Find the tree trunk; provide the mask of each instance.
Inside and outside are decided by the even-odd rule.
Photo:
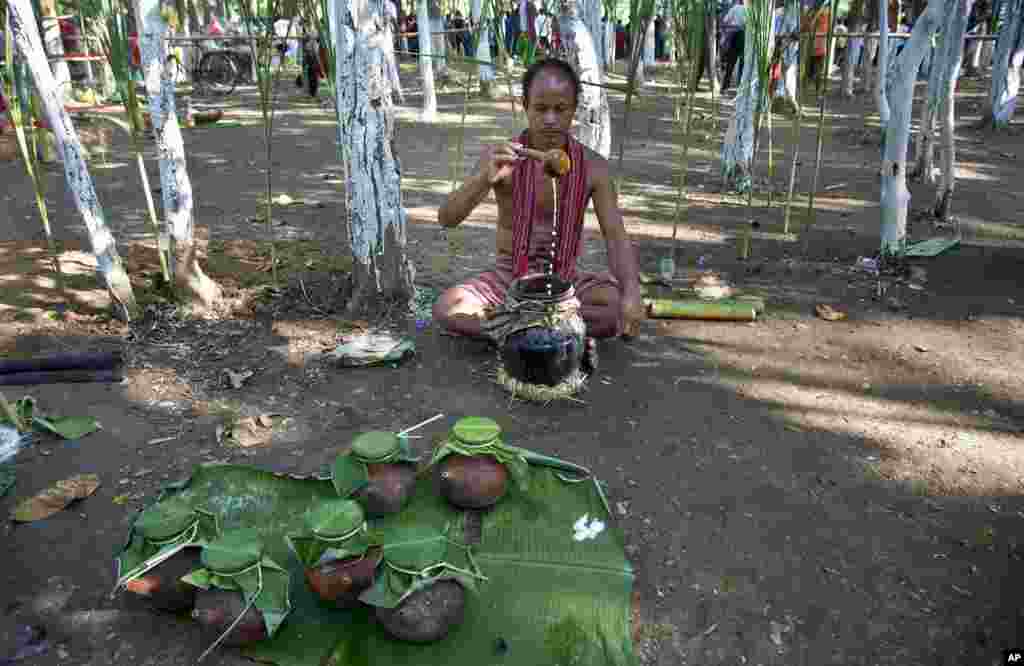
[[[448,76],[448,72],[446,56],[447,52],[447,36],[444,32],[445,26],[441,8],[436,0],[428,0],[429,18],[429,38],[432,48],[431,53],[435,56],[433,60],[436,67],[435,72],[438,78],[445,80]]]
[[[887,3],[879,2],[879,43],[878,60],[874,83],[874,91],[879,110],[881,129],[885,137],[887,129],[891,114],[888,98],[888,77],[890,46],[888,13]],[[916,81],[917,68],[914,69],[914,80]]]
[[[862,94],[873,94],[875,90],[875,82],[878,68],[872,63],[878,54],[880,40],[876,37],[867,37],[865,41],[862,53],[861,70],[861,90]]]
[[[58,14],[56,0],[41,0],[40,5],[42,16],[43,41],[46,55],[52,57],[65,56],[59,23],[56,19]],[[66,61],[59,60],[49,63],[55,80],[58,85],[61,98],[66,100],[69,96],[71,79],[69,65]]]
[[[347,307],[349,315],[367,315],[387,302],[406,305],[413,294],[414,268],[406,256],[406,216],[402,202],[400,165],[393,152],[394,136],[393,107],[386,72],[386,57],[382,42],[383,34],[371,19],[366,0],[331,0],[338,30],[335,39],[337,81],[337,111],[347,167],[346,191],[349,235],[353,256],[352,295]]]
[[[799,71],[798,64],[799,43],[796,41],[788,42],[782,53],[781,66],[781,77],[776,83],[774,97],[782,99],[789,108],[795,111],[799,103],[798,88]],[[790,0],[786,5],[785,12],[780,28],[781,35],[790,35],[798,31],[800,26],[800,5],[799,1]]]
[[[941,22],[943,14],[952,11],[957,0],[931,0],[923,13],[915,22],[912,35],[895,63],[887,96],[891,99],[891,115],[883,125],[884,129],[880,184],[881,250],[884,255],[901,255],[906,243],[906,223],[910,198],[906,182],[906,160],[909,137],[913,92],[918,70],[930,43],[931,36]]]
[[[136,315],[137,307],[130,281],[117,252],[115,240],[107,224],[86,163],[82,146],[69,115],[65,109],[60,85],[50,68],[38,29],[38,24],[29,0],[8,0],[8,37],[31,72],[49,126],[54,134],[59,152],[62,158],[68,189],[85,224],[97,265],[97,278],[108,290],[115,315],[124,320],[129,320]]]
[[[608,18],[604,23],[603,29],[604,31],[604,43],[603,41],[605,67],[606,71],[613,71],[616,60],[616,39],[614,22],[609,15]]]
[[[713,4],[708,4],[705,11],[705,68],[713,97],[717,97],[720,93],[720,82],[718,77],[719,69],[719,55],[717,45],[718,17]],[[699,81],[699,77],[695,77],[695,81]],[[719,122],[716,117],[715,122]]]
[[[935,56],[941,51],[941,45],[938,49],[928,48],[929,52],[934,51],[925,100],[921,105],[919,126],[919,130],[915,147],[915,157],[916,165],[911,171],[911,176],[916,180],[933,185],[935,181],[934,164],[934,153],[935,123],[939,104],[941,83],[940,78],[942,68]],[[945,35],[940,35],[939,40],[943,39]]]
[[[989,103],[982,124],[998,130],[1007,127],[1013,118],[1021,83],[1021,67],[1024,62],[1024,0],[1006,0],[1009,4],[1005,7],[1003,19],[999,30],[992,72],[992,81]]]
[[[580,100],[577,107],[575,129],[578,140],[608,160],[611,149],[611,121],[606,89],[599,86],[605,82],[603,68],[590,29],[583,16],[596,14],[600,7],[597,0],[582,0],[582,7],[578,6],[575,0],[568,0],[562,4],[563,15],[559,17],[560,35],[567,54],[567,60],[573,66],[583,83]],[[591,83],[600,85],[585,85]]]
[[[729,124],[722,148],[722,174],[726,188],[742,193],[748,193],[753,185],[751,178],[754,154],[755,118],[761,98],[760,84],[757,73],[761,69],[760,55],[755,52],[755,40],[750,32],[748,23],[748,31],[744,46],[743,74],[735,101],[735,110]],[[774,34],[769,37],[768,49],[769,55],[773,48]]]
[[[643,46],[643,65],[646,71],[645,73],[649,73],[653,77],[656,64],[655,39],[655,24],[654,19],[652,16],[648,21],[644,35]]]
[[[955,184],[955,93],[962,64],[967,21],[975,0],[954,0],[955,11],[946,14],[947,20],[943,29],[944,33],[941,50],[932,67],[938,66],[942,70],[938,116],[941,122],[942,177],[937,191],[934,212],[936,219],[948,221],[952,196]]]
[[[159,0],[139,0],[135,7],[137,25],[139,26],[141,62],[149,104],[149,109],[158,155],[164,217],[170,238],[171,262],[170,269],[174,288],[179,298],[201,311],[208,311],[215,307],[222,295],[220,287],[204,273],[199,264],[200,249],[194,236],[194,201],[180,127],[177,120],[173,68],[166,66],[168,26],[160,14],[161,4]]]
[[[431,122],[437,119],[437,104],[432,53],[432,41],[430,37],[431,23],[429,19],[427,0],[418,0],[417,7],[418,44],[421,75],[423,80],[423,99],[422,120]]]
[[[491,61],[491,29],[490,4],[488,4],[487,16],[483,15],[482,0],[472,0],[471,13],[474,24],[478,26],[478,41],[475,58],[489,64],[478,64],[478,71],[481,93],[486,99],[493,96],[492,88],[495,77],[495,71]]]
[[[982,41],[977,39],[970,39],[966,47],[967,51],[965,72],[972,76],[977,75],[980,69],[982,53]],[[973,36],[983,35],[985,31],[985,25],[977,25]]]

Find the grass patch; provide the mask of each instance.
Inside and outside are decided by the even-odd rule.
[[[645,623],[640,626],[638,633],[641,640],[649,640],[657,642],[665,641],[671,639],[674,634],[674,627],[668,623],[663,622],[659,623]]]

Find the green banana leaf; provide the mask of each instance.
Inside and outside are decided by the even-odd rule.
[[[324,662],[340,666],[454,666],[502,663],[547,664],[577,663],[592,666],[634,666],[637,662],[631,642],[631,591],[634,574],[625,555],[622,535],[614,528],[598,483],[579,483],[562,473],[577,473],[584,469],[564,462],[556,466],[530,465],[528,493],[514,485],[496,508],[484,513],[458,511],[439,496],[431,478],[420,478],[408,507],[397,515],[369,521],[369,541],[403,551],[401,535],[413,535],[430,552],[410,555],[414,563],[436,556],[435,542],[448,544],[440,559],[460,570],[481,572],[472,582],[478,593],[468,594],[465,621],[439,642],[423,645],[395,641],[374,621],[372,609],[338,610],[325,605],[306,587],[303,565],[289,547],[288,536],[305,533],[304,516],[309,509],[337,495],[330,479],[300,478],[235,465],[201,465],[189,480],[166,490],[160,499],[177,496],[214,513],[223,529],[256,528],[266,546],[265,556],[289,570],[291,612],[272,638],[243,650],[248,657],[282,666],[318,666]],[[609,528],[582,542],[574,539],[574,523],[586,514],[608,523]],[[380,570],[395,572],[387,596],[406,594],[415,586],[427,583],[382,565]],[[457,571],[441,570],[433,575],[464,579]],[[469,516],[480,519],[479,527],[467,532]],[[479,541],[467,544],[467,534],[479,535]],[[554,461],[534,453],[538,462]]]

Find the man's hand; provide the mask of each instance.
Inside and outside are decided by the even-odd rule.
[[[636,337],[639,333],[640,324],[646,319],[646,310],[643,304],[639,290],[630,290],[630,293],[624,293],[621,300],[621,315],[623,323],[623,337],[628,338]]]
[[[507,143],[491,147],[486,158],[486,175],[491,186],[504,181],[510,180],[515,167],[523,158],[515,148],[513,144]]]

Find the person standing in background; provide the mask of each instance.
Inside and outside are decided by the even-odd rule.
[[[743,0],[735,0],[734,4],[722,19],[723,40],[725,44],[725,53],[726,69],[722,85],[722,91],[731,87],[732,75],[738,61],[737,84],[742,80],[743,64],[742,60],[745,43],[745,25],[747,17],[747,9]]]

